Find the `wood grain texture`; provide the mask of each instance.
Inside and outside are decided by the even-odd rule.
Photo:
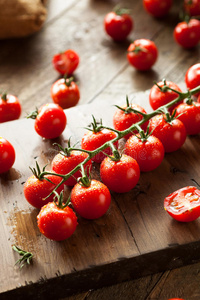
[[[54,142],[64,145],[71,135],[73,142],[80,141],[87,125],[91,122],[91,113],[98,119],[102,118],[105,125],[112,126],[112,116],[115,110],[113,104],[124,105],[126,94],[136,103],[144,106],[147,111],[151,110],[148,100],[148,94],[154,80],[160,80],[164,77],[177,83],[185,90],[184,75],[189,66],[199,61],[199,47],[190,51],[184,50],[174,43],[172,35],[173,27],[176,23],[181,1],[176,1],[169,16],[161,20],[152,18],[144,12],[141,1],[126,1],[127,7],[132,7],[135,26],[129,40],[121,44],[115,43],[106,36],[102,26],[104,15],[119,1],[83,0],[74,0],[68,1],[61,0],[48,2],[49,15],[43,29],[36,35],[25,39],[0,41],[0,71],[1,89],[17,95],[21,101],[23,110],[21,120],[0,125],[0,134],[9,140],[14,145],[17,155],[15,165],[8,173],[0,176],[0,194],[1,204],[0,221],[1,235],[0,262],[2,270],[0,277],[0,299],[44,299],[47,292],[49,299],[61,299],[72,293],[83,292],[67,299],[73,300],[94,299],[153,299],[164,300],[169,297],[177,296],[192,300],[197,300],[200,294],[200,290],[197,286],[199,265],[194,263],[200,259],[200,247],[199,240],[200,224],[198,220],[189,224],[180,224],[172,220],[163,209],[163,199],[172,191],[185,185],[193,184],[192,179],[199,180],[199,151],[200,145],[199,136],[187,138],[185,145],[175,153],[166,155],[162,165],[154,171],[142,175],[138,185],[130,192],[123,195],[112,193],[112,204],[108,213],[102,218],[93,222],[79,218],[79,225],[75,233],[69,240],[59,243],[48,240],[39,233],[36,222],[37,210],[29,206],[23,195],[23,184],[30,174],[29,166],[34,167],[36,159],[42,166],[48,163],[48,169],[55,152]],[[26,113],[47,102],[51,102],[50,93],[51,84],[60,77],[51,65],[52,56],[64,48],[72,48],[80,54],[81,62],[74,76],[79,82],[81,97],[79,105],[66,111],[68,125],[62,136],[54,141],[43,140],[33,130],[33,120],[23,120]],[[144,73],[136,71],[126,61],[126,49],[131,40],[142,37],[153,39],[159,48],[159,58],[152,70]],[[18,257],[11,249],[13,243],[34,253],[34,262],[31,266],[20,271],[13,265]],[[93,176],[99,179],[99,165],[94,165]],[[88,290],[119,283],[129,281],[96,291]],[[188,280],[196,275],[191,290],[187,284]],[[168,271],[188,264],[195,264],[182,268]],[[185,285],[180,287],[183,276]],[[129,280],[144,276],[136,281]]]

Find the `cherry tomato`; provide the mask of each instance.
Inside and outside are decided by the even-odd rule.
[[[91,180],[91,184],[87,187],[82,185],[78,183],[74,186],[71,192],[71,202],[75,211],[82,217],[88,219],[95,219],[99,218],[104,215],[107,211],[110,205],[111,201],[111,196],[109,190],[104,184],[99,181],[95,180]]]
[[[113,117],[113,125],[116,130],[121,131],[122,131],[128,128],[132,125],[143,119],[143,116],[138,113],[131,112],[130,109],[131,108],[132,108],[146,114],[146,112],[144,108],[136,104],[130,104],[127,109],[127,105],[122,107],[122,109],[117,109]],[[148,124],[148,122],[145,122],[145,123],[141,125],[141,128],[145,131],[146,131]],[[131,132],[129,135],[128,133],[125,137],[127,140],[132,134]],[[133,131],[136,132],[138,131]]]
[[[90,130],[84,134],[84,135],[81,142],[81,148],[87,150],[92,151],[98,148],[104,144],[105,143],[115,138],[117,135],[116,133],[110,130],[106,129],[102,129],[102,130],[95,132]],[[99,163],[101,163],[106,156],[106,154],[111,155],[112,153],[110,146],[102,151],[96,154],[92,159],[92,161]],[[117,148],[118,144],[116,141],[114,145],[115,145]]]
[[[185,75],[185,81],[186,85],[189,90],[193,89],[200,85],[200,63],[199,63],[192,65],[187,71]],[[199,93],[195,94],[195,96],[196,96],[200,95],[200,91]]]
[[[176,119],[173,120],[169,122],[167,122],[165,117],[162,115],[157,115],[150,120],[149,125],[150,123],[149,130],[149,131],[161,141],[165,149],[165,152],[172,152],[178,150],[184,143],[186,139],[187,133],[186,135],[186,130],[184,125],[180,120]]]
[[[80,93],[79,89],[77,85],[73,80],[73,78],[67,79],[61,78],[54,83],[51,88],[51,96],[54,102],[55,103],[59,105],[64,109],[66,109],[75,106],[79,101],[80,97]]]
[[[176,42],[184,48],[188,49],[197,46],[200,40],[200,21],[196,19],[189,19],[191,20],[187,23],[186,21],[181,22],[177,24],[174,30],[174,38]]]
[[[54,55],[52,61],[52,63],[56,71],[57,70],[60,74],[64,75],[65,74],[70,75],[75,71],[79,64],[79,59],[80,61],[78,54],[73,50],[69,49],[65,51]]]
[[[164,199],[164,207],[165,209],[169,214],[171,216],[176,220],[182,222],[188,222],[192,221],[196,219],[200,216],[200,190],[199,190],[195,187],[191,186],[187,186],[187,187],[182,188],[172,193]]]
[[[181,298],[169,298],[171,299],[167,299],[170,300],[185,300]]]
[[[132,66],[141,71],[145,71],[150,69],[155,63],[157,59],[158,55],[158,50],[154,42],[150,40],[146,39],[138,39],[129,45],[127,52],[127,57],[128,61]]]
[[[103,182],[108,188],[115,192],[120,193],[124,193],[129,191],[135,187],[139,180],[140,176],[140,169],[138,164],[135,159],[131,157],[124,154],[123,154],[120,159],[120,160],[115,161],[110,158],[111,157],[106,157],[102,162],[100,166],[100,175]]]
[[[49,202],[49,203],[43,206],[40,211],[37,217],[37,221],[40,232],[46,237],[52,240],[59,241],[65,240],[66,239],[70,237],[74,232],[77,226],[77,218],[73,210],[68,206],[64,208],[60,208],[53,202]]]
[[[0,95],[0,123],[1,123],[13,120],[19,119],[19,118],[21,114],[21,105],[17,97],[13,95],[3,93],[5,94]]]
[[[200,1],[198,0],[184,0],[184,7],[185,13],[186,11],[189,15],[190,16],[196,16],[200,15]]]
[[[53,139],[61,135],[65,128],[67,123],[67,119],[65,114],[63,110],[59,105],[53,103],[49,103],[44,105],[39,109],[35,118],[35,124],[34,126],[37,133],[44,138],[49,139]]]
[[[0,137],[0,174],[1,174],[8,171],[13,165],[15,161],[15,150],[11,143],[7,140],[2,137]]]
[[[176,109],[175,117],[176,117],[180,120],[181,120],[185,127],[188,135],[198,135],[196,134],[200,133],[200,103],[196,102],[190,103],[192,104],[183,103],[177,106]]]
[[[85,160],[88,156],[88,154],[84,152],[80,151],[74,151],[76,150],[72,151],[71,151],[69,155],[65,155],[61,153],[57,154],[52,161],[52,170],[57,173],[60,174],[67,174],[74,169],[77,165]],[[65,180],[65,184],[69,186],[73,186],[77,183],[76,179],[81,176],[81,172],[80,170],[75,173],[66,181]],[[89,174],[92,164],[90,159],[84,166],[85,171],[89,176]]]
[[[151,171],[155,169],[160,165],[163,160],[165,151],[163,146],[160,140],[154,136],[152,134],[143,141],[140,137],[139,135],[132,135],[127,141],[124,147],[124,153],[132,157],[138,162],[140,169],[142,172],[146,172]]]
[[[133,28],[134,23],[132,18],[131,17],[127,12],[126,14],[126,10],[122,9],[118,9],[115,11],[110,12],[105,16],[104,21],[104,28],[106,32],[113,40],[117,41],[121,41],[125,40],[130,33]]]
[[[52,202],[55,195],[53,194],[46,199],[45,199],[54,189],[61,181],[61,177],[54,175],[47,175],[42,179],[38,179],[35,175],[31,175],[26,181],[24,185],[24,195],[27,201],[34,207],[39,209],[43,206],[49,202]],[[64,186],[62,184],[56,191],[59,193],[63,190]]]
[[[182,92],[180,88],[174,83],[170,81],[162,81],[155,84],[154,84],[150,91],[149,96],[149,102],[153,110],[155,110],[159,108],[161,106],[165,105],[178,97],[178,94],[175,92],[170,90],[166,90],[162,91],[162,89],[165,85],[168,86],[173,89],[179,91],[177,92]],[[172,112],[173,110],[180,102],[171,107],[170,109],[169,107],[169,111]]]
[[[155,17],[162,17],[166,15],[169,11],[172,5],[172,0],[161,0],[163,1],[157,0],[143,0],[143,5],[145,9],[147,12]]]

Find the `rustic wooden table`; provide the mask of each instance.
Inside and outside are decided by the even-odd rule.
[[[1,219],[1,245],[0,254],[1,260],[0,299],[56,299],[75,300],[92,299],[137,300],[152,299],[165,300],[176,297],[192,300],[200,300],[200,242],[200,224],[198,220],[189,224],[177,224],[163,210],[163,197],[178,188],[192,184],[191,179],[199,180],[200,170],[199,165],[200,161],[199,152],[200,146],[199,137],[188,137],[185,145],[177,152],[166,156],[161,167],[152,172],[142,174],[138,188],[124,195],[112,194],[113,201],[109,213],[104,217],[94,222],[79,220],[79,227],[75,236],[62,243],[54,243],[42,237],[37,228],[36,221],[37,210],[30,207],[23,198],[23,183],[30,174],[29,165],[34,166],[36,156],[40,163],[50,163],[53,155],[51,142],[41,140],[34,131],[32,121],[23,119],[27,113],[45,103],[52,101],[50,97],[50,88],[53,82],[59,78],[58,73],[53,69],[51,61],[54,54],[65,49],[73,48],[80,56],[80,65],[75,73],[75,78],[79,83],[81,98],[77,107],[66,111],[68,126],[62,137],[56,141],[63,143],[72,135],[75,140],[79,140],[83,132],[83,127],[90,123],[92,114],[112,125],[113,104],[124,104],[126,95],[149,110],[148,91],[152,86],[154,80],[158,81],[164,78],[175,82],[185,90],[184,75],[188,68],[199,61],[199,48],[188,51],[181,48],[174,42],[172,32],[178,20],[178,13],[183,1],[175,1],[168,17],[161,19],[154,19],[144,11],[141,0],[123,2],[124,6],[131,8],[135,25],[128,41],[121,43],[115,43],[104,33],[103,22],[105,14],[111,10],[118,1],[88,0],[48,0],[48,17],[43,28],[39,33],[24,39],[0,41],[0,89],[19,96],[23,111],[20,120],[0,125],[0,134],[12,142],[17,150],[17,158],[14,166],[9,173],[0,177]],[[159,58],[152,70],[147,72],[138,72],[129,65],[126,58],[126,51],[130,41],[138,38],[149,38],[155,42],[159,50]],[[34,264],[20,271],[12,266],[17,258],[10,247],[13,243],[34,253]],[[98,166],[94,176],[98,177]],[[79,293],[73,297],[70,293]]]

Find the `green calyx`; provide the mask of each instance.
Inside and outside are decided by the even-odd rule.
[[[73,77],[67,78],[67,74],[65,74],[64,77],[64,82],[67,87],[69,87],[74,80],[74,78]]]
[[[116,5],[113,10],[116,14],[117,15],[121,16],[125,14],[130,14],[131,10],[126,8],[121,8],[120,5]]]
[[[18,264],[19,264],[20,269],[26,264],[30,265],[31,261],[32,261],[33,255],[31,252],[28,252],[19,248],[18,246],[14,245],[13,244],[12,249],[15,251],[22,257],[16,261],[15,265]]]
[[[32,119],[36,119],[38,115],[38,110],[36,107],[36,110],[27,115],[26,118],[29,119],[29,118]]]
[[[1,98],[3,101],[7,101],[7,93],[5,91],[1,96]]]
[[[102,130],[103,126],[102,124],[102,120],[101,118],[100,122],[97,122],[94,116],[92,114],[93,121],[90,125],[92,126],[92,129],[88,127],[86,127],[86,129],[94,132],[95,133],[96,133]]]
[[[66,203],[64,203],[63,191],[62,190],[60,194],[58,194],[55,190],[54,192],[55,196],[54,197],[54,202],[57,207],[61,209],[63,209],[69,205],[70,201],[70,196],[68,199]]]

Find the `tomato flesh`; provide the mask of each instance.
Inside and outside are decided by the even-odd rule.
[[[165,198],[164,203],[164,207],[165,209],[169,214],[171,216],[178,221],[183,222],[188,222],[192,221],[196,219],[200,216],[200,190],[199,190],[195,187],[191,186],[187,186],[187,187],[182,188],[174,192]]]

